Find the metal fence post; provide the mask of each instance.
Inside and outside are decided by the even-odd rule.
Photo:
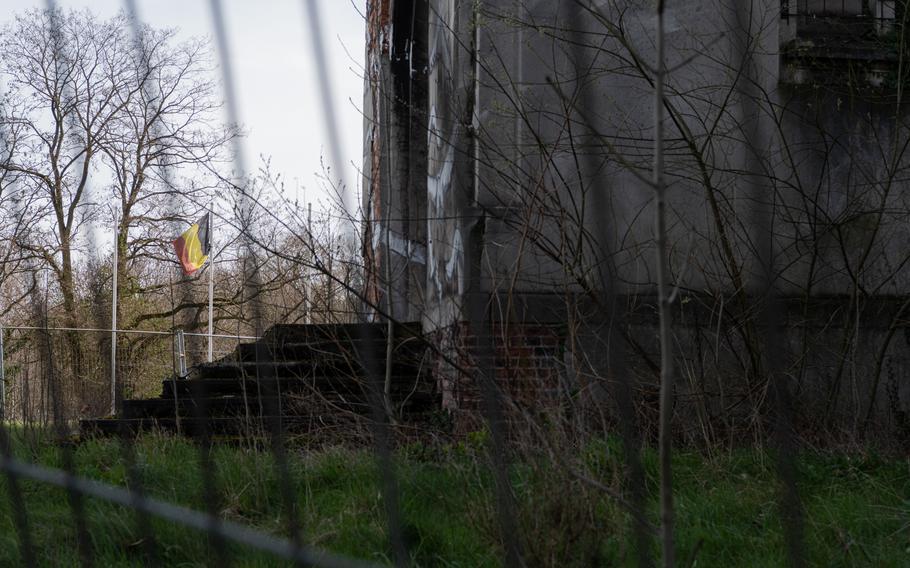
[[[114,242],[112,262],[112,287],[111,346],[111,416],[116,416],[116,378],[117,356],[117,328],[118,324],[117,320],[118,304],[118,247],[119,243],[118,234],[118,227],[115,226],[114,235]]]
[[[0,421],[5,421],[6,399],[5,366],[4,363],[5,358],[4,347],[4,330],[1,324],[0,327]]]
[[[178,378],[186,378],[187,374],[187,366],[185,346],[185,337],[183,329],[177,329],[175,332],[175,338],[177,354],[178,370]]]

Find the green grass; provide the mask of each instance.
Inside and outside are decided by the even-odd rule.
[[[903,459],[814,454],[803,456],[798,464],[800,491],[805,509],[804,551],[811,566],[910,566],[910,461]],[[678,451],[674,465],[679,565],[712,566],[785,566],[785,542],[778,502],[780,488],[771,457],[759,450],[739,450],[710,458],[694,451]],[[415,564],[423,566],[499,566],[501,556],[491,477],[478,442],[444,447],[407,447],[395,454],[405,538]],[[517,503],[517,533],[529,565],[545,566],[634,565],[629,516],[607,495],[540,457],[523,459],[510,473]],[[310,453],[291,451],[290,466],[304,538],[310,545],[386,564],[391,553],[386,541],[377,469],[368,451],[337,448]],[[276,469],[269,453],[226,444],[213,448],[220,515],[274,533],[282,533],[284,512]],[[202,510],[206,508],[197,450],[192,443],[177,438],[147,435],[135,445],[136,466],[147,491],[159,498]],[[74,519],[64,491],[20,479],[26,503],[30,532],[41,566],[78,566]],[[134,511],[88,498],[83,501],[95,563],[100,566],[137,566],[145,564],[145,548]],[[200,566],[217,564],[205,534],[155,519],[153,523],[158,559],[167,566]],[[117,440],[86,440],[72,450],[80,475],[126,486],[123,455]],[[621,492],[622,468],[616,443],[591,444],[572,458],[573,469]],[[16,566],[21,561],[6,479],[0,475],[0,566]],[[58,468],[62,463],[62,448],[32,438],[15,443],[16,456]],[[233,544],[229,552],[236,566],[281,566],[281,562]],[[650,451],[644,455],[651,520],[656,520],[656,456]]]

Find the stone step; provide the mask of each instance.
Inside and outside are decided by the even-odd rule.
[[[278,325],[269,329],[257,343],[239,345],[234,352],[217,361],[193,366],[187,379],[163,379],[161,396],[155,399],[123,400],[118,418],[81,421],[82,431],[89,434],[131,434],[154,429],[176,431],[179,422],[181,433],[193,436],[209,431],[214,435],[249,435],[266,430],[274,424],[289,433],[305,433],[315,429],[338,428],[341,436],[360,435],[368,431],[363,428],[350,428],[358,424],[367,425],[374,409],[370,398],[381,391],[385,369],[387,325],[383,324],[321,324],[317,325]],[[392,359],[391,397],[393,404],[406,422],[425,420],[440,407],[441,401],[429,368],[425,367],[425,346],[419,338],[420,324],[403,324],[396,327]],[[361,361],[365,354],[371,355],[376,366],[376,391],[369,390]]]
[[[226,378],[186,379],[167,379],[162,382],[162,398],[173,398],[176,391],[177,398],[191,396],[196,397],[241,396],[245,393],[249,396],[270,396],[310,392],[332,393],[344,396],[361,395],[365,392],[366,384],[364,379],[324,375],[307,378],[294,377]],[[406,375],[394,375],[390,384],[393,397],[397,398],[412,391],[428,394],[435,393],[435,386],[426,376]]]
[[[256,361],[309,360],[315,363],[334,364],[339,361],[349,363],[360,362],[366,357],[372,357],[374,361],[384,362],[386,358],[386,344],[384,340],[366,343],[358,341],[317,340],[310,342],[299,342],[269,343],[261,342],[240,344],[233,353],[222,359],[224,361],[242,361],[247,362]],[[420,342],[412,341],[395,344],[392,355],[394,361],[403,363],[407,362],[419,366],[424,358],[425,350]],[[369,345],[373,351],[364,351],[364,345]]]
[[[252,395],[246,397],[238,396],[228,396],[201,398],[196,397],[123,400],[120,416],[125,419],[174,417],[178,412],[181,417],[196,418],[206,416],[237,417],[249,415],[253,416],[273,414],[293,414],[310,411],[335,412],[349,412],[366,415],[373,410],[367,396],[363,395],[342,396],[335,394],[308,393],[299,395],[257,397]],[[437,397],[424,393],[414,393],[409,396],[405,393],[400,396],[393,395],[393,403],[400,412],[419,412],[432,410],[438,407]]]
[[[211,379],[257,377],[273,377],[306,378],[326,376],[351,377],[363,376],[364,372],[356,360],[337,359],[333,361],[306,359],[298,360],[276,360],[263,362],[249,361],[220,361],[195,365],[189,371],[188,379]],[[392,372],[397,375],[412,375],[418,373],[419,367],[406,360],[394,360],[392,366]],[[377,365],[379,372],[384,372],[385,364]]]
[[[263,341],[268,344],[279,344],[287,342],[310,342],[315,340],[334,339],[346,342],[368,338],[374,339],[385,338],[387,333],[387,325],[383,323],[358,323],[356,324],[310,324],[306,325],[286,324],[277,324],[268,329],[262,337]],[[405,338],[421,335],[421,325],[416,322],[395,324],[393,333],[396,338]]]

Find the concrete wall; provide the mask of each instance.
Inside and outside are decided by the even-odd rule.
[[[368,42],[364,110],[365,122],[364,193],[363,197],[365,250],[368,267],[368,298],[399,321],[419,321],[423,310],[427,262],[427,133],[427,51],[428,15],[426,3],[396,2],[389,0],[377,0],[368,3]]]
[[[666,135],[672,279],[679,287],[680,317],[695,305],[703,316],[677,325],[684,376],[732,382],[744,393],[769,370],[760,346],[766,333],[758,323],[770,281],[789,329],[779,329],[789,353],[782,365],[800,391],[834,400],[812,411],[819,417],[833,404],[848,416],[873,406],[890,425],[910,407],[906,388],[886,392],[886,369],[904,369],[910,347],[894,339],[905,327],[910,258],[907,191],[907,116],[888,84],[873,88],[852,79],[849,70],[823,86],[782,83],[780,46],[798,33],[775,0],[755,0],[749,12],[732,0],[670,2],[666,16],[668,81]],[[464,356],[465,334],[475,338],[479,316],[469,306],[484,305],[484,325],[500,326],[500,345],[514,345],[507,327],[550,325],[560,329],[563,376],[602,373],[596,364],[584,372],[577,345],[597,345],[605,322],[624,331],[636,380],[646,394],[652,370],[654,268],[652,192],[654,21],[651,2],[592,2],[590,11],[576,3],[529,0],[427,0],[425,243],[411,230],[406,247],[426,246],[423,286],[410,279],[403,301],[452,357]],[[452,407],[459,406],[454,371],[439,365]],[[830,307],[830,323],[805,323],[819,301]],[[383,124],[394,132],[404,109]],[[762,260],[774,251],[770,277]],[[836,402],[848,391],[855,393],[850,404]],[[405,192],[392,176],[391,191]],[[526,310],[535,301],[547,309]],[[404,290],[394,278],[392,290]]]

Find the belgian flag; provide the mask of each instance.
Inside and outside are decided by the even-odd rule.
[[[185,275],[191,275],[204,265],[210,252],[210,215],[206,214],[195,223],[173,242],[175,249]]]

